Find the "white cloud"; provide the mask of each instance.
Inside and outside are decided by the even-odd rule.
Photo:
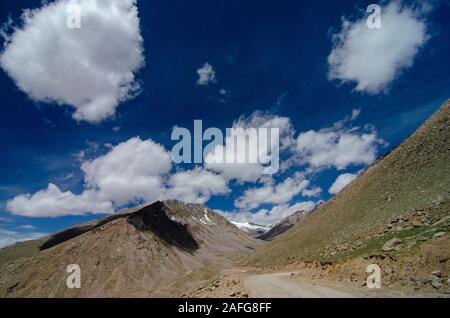
[[[167,192],[166,197],[183,201],[183,202],[200,203],[204,203],[209,200],[212,195],[222,195],[228,193],[229,191],[226,180],[221,176],[205,170],[197,168],[193,170],[177,172],[171,176],[168,182],[170,187]]]
[[[385,142],[377,137],[377,133],[373,127],[367,126],[363,129],[356,127],[346,127],[348,121],[357,117],[357,112],[353,111],[352,116],[337,122],[330,128],[324,128],[317,131],[312,130],[299,134],[296,140],[296,146],[294,152],[294,157],[290,159],[297,164],[307,164],[313,170],[334,167],[340,170],[344,169],[352,165],[367,165],[372,163],[376,158],[377,149],[379,145]]]
[[[336,194],[342,190],[344,188],[352,181],[358,176],[356,174],[346,173],[338,176],[337,178],[329,189],[329,193],[332,194]]]
[[[10,213],[29,217],[53,217],[65,215],[79,215],[89,213],[111,213],[123,206],[142,202],[146,203],[168,198],[188,202],[204,203],[214,196],[230,193],[229,182],[235,179],[234,189],[240,191],[243,182],[251,181],[260,182],[261,186],[248,189],[235,201],[235,206],[242,210],[253,210],[265,204],[275,205],[272,212],[264,210],[257,212],[257,216],[269,215],[268,219],[271,220],[289,210],[285,207],[298,195],[313,197],[320,195],[322,189],[318,187],[311,187],[303,174],[299,172],[276,183],[271,176],[261,176],[261,164],[220,164],[216,166],[207,162],[204,166],[185,171],[172,172],[173,167],[170,152],[150,139],[143,140],[137,136],[116,145],[108,145],[106,153],[90,160],[86,159],[106,148],[90,142],[90,147],[96,151],[80,152],[75,158],[81,165],[85,183],[83,191],[78,195],[69,191],[63,192],[55,184],[49,184],[47,188],[32,194],[19,195],[7,202],[6,207]],[[294,139],[295,132],[289,118],[257,112],[248,117],[242,117],[233,123],[233,127],[246,129],[252,127],[275,127],[280,129],[281,150],[292,156],[290,160],[292,165],[307,166],[306,173],[314,173],[326,168],[344,169],[350,165],[370,164],[375,158],[378,144],[383,142],[377,138],[376,131],[369,127],[363,129],[346,127],[348,122],[357,117],[359,111],[353,111],[352,115],[336,123],[332,127],[303,133]],[[247,151],[242,149],[229,149],[225,151]],[[229,143],[224,144],[221,149],[229,148]]]
[[[4,228],[0,228],[0,248],[1,248],[14,244],[18,242],[22,242],[30,240],[38,239],[47,235],[46,233],[22,233],[5,229]]]
[[[352,112],[350,119],[353,120],[354,120],[360,115],[361,111],[361,109],[353,109]]]
[[[30,230],[35,229],[35,226],[31,225],[27,224],[29,225],[21,225],[20,228],[23,229]]]
[[[267,162],[271,164],[272,155],[270,151],[272,144],[280,144],[280,151],[285,150],[293,144],[294,140],[293,138],[294,130],[289,117],[282,117],[260,111],[256,111],[247,117],[242,116],[232,124],[232,128],[246,130],[252,128],[279,128],[279,140],[276,139],[275,135],[265,138],[257,132],[257,151],[252,147],[246,147],[246,134],[237,135],[236,147],[232,141],[233,135],[226,136],[224,145],[218,145],[205,157],[205,167],[210,170],[220,173],[228,180],[236,179],[240,182],[255,182],[262,178],[262,169],[268,165],[261,164],[261,162]],[[223,162],[223,156],[228,157],[254,157],[258,158],[260,163],[237,163],[228,162],[224,163],[216,163]]]
[[[108,153],[91,161],[84,162],[81,167],[85,175],[85,181],[88,188],[98,191],[100,197],[105,200],[110,200],[119,206],[137,200],[142,200],[149,202],[156,200],[162,196],[164,192],[164,182],[163,175],[169,173],[172,164],[170,154],[160,145],[150,140],[142,140],[138,137],[134,137],[113,147]]]
[[[311,211],[316,207],[316,203],[312,201],[306,201],[297,203],[291,206],[285,204],[274,206],[271,210],[263,209],[255,213],[244,211],[229,212],[217,211],[229,220],[233,222],[242,222],[240,223],[251,222],[256,224],[267,225],[271,225],[292,214],[299,211],[303,211],[307,212]]]
[[[315,188],[307,189],[306,189],[302,191],[302,195],[306,197],[317,197],[322,193],[322,189],[319,187],[313,187]]]
[[[197,70],[198,77],[197,84],[201,86],[204,86],[209,84],[210,83],[215,83],[216,81],[216,74],[214,69],[209,63],[205,63],[202,67]]]
[[[0,57],[0,65],[15,82],[17,86],[33,100],[43,102],[55,102],[62,105],[71,105],[75,110],[73,117],[77,120],[82,120],[90,122],[97,122],[114,115],[119,103],[133,97],[140,90],[135,78],[136,72],[144,65],[143,48],[143,40],[140,33],[138,11],[135,0],[118,0],[114,1],[92,0],[77,0],[81,8],[81,29],[72,29],[67,27],[69,0],[62,0],[46,4],[37,10],[26,10],[23,16],[23,27],[16,28],[5,44],[5,49]]]
[[[367,16],[353,22],[344,18],[341,31],[333,36],[333,47],[328,59],[330,80],[339,80],[343,82],[356,82],[355,90],[372,94],[376,94],[387,90],[391,82],[404,70],[412,67],[415,56],[428,39],[426,23],[421,12],[401,4],[400,1],[393,1],[381,8],[381,29],[370,29],[366,24]]]
[[[81,194],[75,194],[69,191],[63,193],[55,184],[49,184],[48,188],[37,192],[33,195],[29,194],[20,195],[7,202],[7,210],[13,214],[31,217],[53,217],[67,215],[80,215],[88,213],[113,213],[117,207],[142,201],[146,203],[168,198],[175,199],[186,202],[204,203],[213,195],[220,195],[228,193],[227,181],[221,176],[212,172],[199,168],[170,175],[172,164],[170,153],[162,146],[150,140],[142,140],[137,136],[110,148],[107,153],[90,161],[83,161],[81,168],[84,173],[85,187]]]
[[[7,210],[13,214],[22,216],[33,217],[55,217],[63,215],[81,215],[92,212],[103,213],[113,212],[112,203],[109,201],[101,201],[95,192],[91,191],[85,191],[80,195],[76,195],[69,191],[63,193],[55,184],[49,184],[47,189],[41,190],[32,195],[28,194],[20,195],[7,202]]]
[[[170,172],[171,166],[170,154],[160,145],[150,140],[142,140],[138,137],[134,137],[113,147],[108,153],[90,161],[84,161],[81,168],[84,173],[85,189],[81,194],[77,195],[69,191],[63,193],[55,184],[49,184],[48,188],[32,195],[28,194],[18,196],[7,202],[7,210],[14,214],[32,217],[52,217],[66,215],[80,215],[88,213],[110,213],[114,211],[114,207],[141,200],[149,202],[162,198],[165,192],[164,175]]]
[[[302,192],[308,185],[309,181],[305,179],[303,175],[297,172],[293,177],[289,177],[276,185],[273,184],[273,181],[269,181],[261,187],[257,188],[251,188],[245,191],[241,197],[236,200],[234,204],[237,208],[244,209],[254,209],[264,204],[283,204],[291,201],[294,197]]]

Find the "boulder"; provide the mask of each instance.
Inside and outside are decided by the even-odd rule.
[[[432,272],[432,275],[436,276],[440,278],[441,276],[441,271],[440,270],[436,270]]]
[[[434,276],[433,281],[432,279],[431,284],[434,288],[438,289],[442,287],[443,287],[443,285],[440,278],[436,276]]]
[[[395,247],[401,243],[402,243],[402,240],[398,238],[392,238],[392,239],[388,241],[383,245],[382,250],[385,252],[392,251]]]

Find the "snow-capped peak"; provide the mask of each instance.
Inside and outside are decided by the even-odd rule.
[[[260,225],[249,222],[230,222],[241,230],[246,232],[252,235],[261,234],[262,234],[270,230],[271,226],[265,225]]]

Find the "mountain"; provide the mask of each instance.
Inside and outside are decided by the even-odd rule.
[[[243,265],[256,266],[262,268],[268,268],[292,266],[301,266],[312,261],[328,275],[334,270],[342,272],[345,268],[353,266],[356,272],[366,277],[364,264],[376,261],[390,269],[389,273],[384,275],[419,288],[421,283],[420,277],[439,269],[444,277],[448,277],[450,265],[450,239],[448,234],[450,225],[450,99],[413,134],[400,145],[365,170],[352,182],[332,199],[319,207],[296,226],[250,255],[242,261]]]
[[[226,267],[246,253],[250,252],[260,243],[235,227],[223,217],[202,205],[180,203],[172,201],[165,201],[135,208],[101,219],[79,225],[40,240],[17,244],[0,250],[0,297],[135,297],[180,296],[182,292],[214,276],[219,269]],[[78,264],[81,269],[82,289],[68,289],[66,285],[67,266],[71,264]]]
[[[267,231],[257,236],[258,239],[265,240],[269,241],[282,234],[291,228],[295,225],[301,222],[305,219],[308,212],[302,211],[298,211],[286,217],[276,223]]]
[[[259,237],[259,236],[264,234],[270,230],[272,226],[266,225],[261,225],[250,222],[238,223],[240,222],[230,222],[234,225],[243,231],[254,237]]]

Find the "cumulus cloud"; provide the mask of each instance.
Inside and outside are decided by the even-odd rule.
[[[299,211],[310,212],[316,207],[316,203],[312,201],[308,201],[304,202],[300,202],[293,205],[289,205],[285,204],[274,206],[271,210],[263,209],[258,211],[254,213],[246,211],[239,211],[231,212],[217,211],[229,220],[233,222],[251,222],[256,224],[267,225],[271,225],[292,214]]]
[[[1,248],[14,244],[18,242],[22,242],[30,240],[39,239],[49,234],[46,233],[41,233],[37,232],[33,233],[23,233],[6,229],[0,227],[0,248]]]
[[[6,206],[8,211],[16,215],[31,217],[54,217],[64,215],[81,215],[94,212],[101,213],[109,213],[113,211],[112,204],[110,201],[101,201],[95,192],[89,191],[85,191],[80,195],[76,195],[69,191],[63,193],[55,184],[49,184],[47,189],[41,190],[32,195],[28,194],[20,195],[7,202]]]
[[[263,205],[273,205],[273,210],[261,210],[255,213],[261,219],[264,215],[269,220],[284,216],[290,211],[288,204],[297,196],[318,197],[323,189],[319,187],[311,187],[304,173],[298,172],[277,182],[270,176],[261,176],[261,164],[214,164],[207,161],[203,167],[197,167],[191,170],[179,170],[174,172],[170,153],[161,145],[150,139],[143,140],[137,136],[119,144],[102,147],[95,143],[90,143],[90,147],[96,151],[81,152],[75,157],[84,175],[84,188],[77,194],[70,191],[62,191],[57,185],[50,183],[48,187],[33,194],[21,194],[6,203],[7,211],[14,214],[33,217],[53,217],[65,215],[79,215],[89,213],[112,213],[120,208],[130,204],[148,203],[158,200],[170,198],[186,202],[205,203],[213,196],[226,195],[231,191],[229,186],[240,192],[243,182],[259,182],[258,186],[246,189],[233,203],[245,216]],[[248,117],[242,117],[233,123],[233,127],[245,129],[253,127],[279,128],[280,141],[266,138],[265,143],[280,142],[280,151],[290,156],[291,164],[303,170],[306,165],[306,173],[314,173],[326,168],[344,169],[350,165],[370,164],[375,158],[377,147],[382,142],[374,129],[368,126],[364,128],[353,127],[349,124],[360,112],[355,110],[351,114],[331,127],[302,133],[296,139],[294,129],[289,118],[258,112]],[[239,147],[231,147],[227,140],[220,146],[224,152],[232,152],[236,155],[247,150]],[[103,150],[107,149],[106,153],[92,157]]]
[[[170,198],[186,202],[204,203],[213,195],[221,195],[229,192],[227,182],[221,175],[199,168],[186,171],[180,171],[171,175],[172,164],[170,153],[162,146],[149,139],[144,141],[140,137],[135,137],[111,147],[107,153],[91,160],[82,159],[81,169],[84,173],[85,186],[81,194],[75,194],[69,191],[63,193],[55,184],[49,184],[48,188],[32,194],[19,195],[8,201],[6,207],[9,212],[18,215],[32,217],[54,217],[66,215],[80,215],[90,213],[113,213],[117,208],[133,203],[143,202],[148,203],[158,200]]]
[[[200,168],[187,171],[181,171],[176,173],[171,176],[168,182],[170,187],[166,195],[168,198],[180,200],[184,202],[197,203],[202,204],[209,200],[212,195],[222,195],[228,193],[229,189],[226,180],[221,176]]]
[[[85,175],[85,182],[88,189],[96,190],[101,198],[105,200],[113,200],[118,206],[138,200],[142,200],[149,202],[162,197],[164,190],[164,182],[163,175],[169,173],[172,164],[170,154],[166,151],[164,147],[150,140],[143,140],[138,137],[134,137],[113,147],[108,153],[91,161],[84,162],[81,167]]]
[[[337,178],[329,189],[329,193],[332,194],[336,194],[342,190],[344,188],[352,181],[358,176],[356,174],[346,173],[338,176]]]
[[[165,175],[171,170],[171,161],[170,154],[160,145],[150,140],[143,140],[138,137],[134,137],[111,148],[107,153],[92,160],[83,160],[81,168],[84,173],[85,187],[84,191],[78,195],[68,191],[63,193],[55,184],[49,184],[48,188],[32,194],[19,195],[7,202],[7,210],[13,214],[32,217],[53,217],[65,215],[80,215],[88,213],[112,213],[118,207],[139,201],[151,202],[164,197],[165,189]]]
[[[384,144],[383,140],[377,137],[377,133],[373,127],[367,126],[365,128],[353,127],[347,127],[349,118],[345,120],[336,122],[331,128],[324,128],[317,131],[312,130],[299,134],[296,140],[295,154],[292,160],[299,164],[306,164],[313,170],[334,167],[341,171],[351,165],[366,165],[370,164],[376,159],[376,155],[379,145]],[[356,118],[354,111],[351,118]]]
[[[198,77],[197,84],[201,86],[205,86],[209,84],[210,83],[214,83],[217,81],[216,76],[215,70],[214,69],[209,63],[205,63],[202,67],[197,70]]]
[[[61,0],[46,4],[40,9],[26,10],[22,17],[23,26],[15,28],[14,33],[7,38],[4,50],[0,57],[0,65],[15,82],[17,86],[33,100],[41,102],[52,102],[73,107],[75,111],[73,117],[77,120],[97,122],[114,115],[119,103],[135,96],[140,89],[134,74],[144,65],[143,40],[141,36],[136,0],[118,0],[114,1],[94,0],[78,0],[81,10],[81,28],[68,28],[67,21],[69,16],[68,5],[73,2],[66,0]]]
[[[254,209],[264,204],[283,204],[292,200],[295,196],[300,194],[309,185],[309,181],[305,179],[303,175],[297,172],[293,177],[288,177],[283,181],[275,185],[270,181],[258,188],[251,188],[245,191],[242,196],[237,199],[234,204],[237,208],[244,209]]]
[[[391,82],[403,71],[411,67],[419,50],[428,41],[427,27],[422,11],[404,5],[399,1],[394,1],[382,7],[381,16],[381,29],[369,28],[366,23],[367,16],[353,22],[343,17],[342,27],[339,33],[333,35],[333,44],[332,51],[328,57],[329,69],[328,79],[356,83],[355,90],[372,94],[376,94],[387,90]]]
[[[260,111],[256,111],[247,117],[242,116],[232,124],[232,129],[244,131],[242,134],[227,134],[224,145],[218,145],[205,157],[205,167],[210,170],[220,173],[228,180],[236,179],[240,182],[254,182],[261,179],[263,169],[274,163],[272,161],[273,158],[271,150],[272,145],[278,145],[281,151],[287,150],[293,143],[294,130],[289,117],[282,117]],[[250,143],[246,133],[253,129],[259,128],[278,128],[279,133],[278,136],[269,132],[268,137],[256,130],[256,135],[257,141],[253,144],[255,147],[248,146]],[[257,158],[257,163],[224,162],[224,158]]]

